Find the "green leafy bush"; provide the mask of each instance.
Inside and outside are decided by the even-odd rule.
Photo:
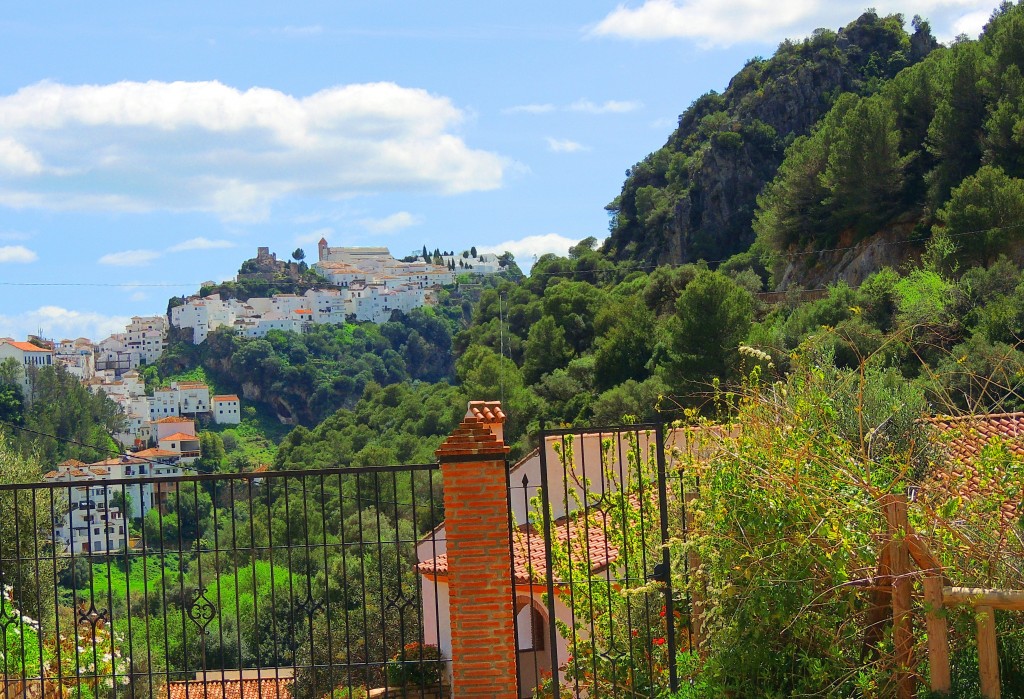
[[[403,687],[427,687],[440,684],[443,673],[443,664],[439,649],[435,645],[413,642],[405,645],[403,649],[391,659],[387,665],[387,676],[389,685]]]

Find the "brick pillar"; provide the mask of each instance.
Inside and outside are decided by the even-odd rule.
[[[509,516],[505,459],[509,449],[480,417],[468,416],[436,452],[443,476],[452,652],[453,696],[457,698],[517,699],[517,675],[512,598],[511,563],[509,547]]]

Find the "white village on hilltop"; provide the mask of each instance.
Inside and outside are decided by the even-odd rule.
[[[155,363],[167,348],[169,328],[192,329],[192,343],[201,344],[212,331],[226,326],[242,337],[259,338],[273,330],[303,332],[315,324],[342,324],[348,321],[385,323],[395,310],[406,312],[436,302],[436,294],[443,286],[455,284],[457,274],[492,275],[502,270],[499,257],[493,254],[421,256],[410,262],[396,260],[386,247],[331,247],[321,238],[314,270],[327,281],[327,288],[312,288],[301,295],[290,294],[223,300],[219,295],[193,296],[171,309],[169,316],[133,316],[124,329],[96,343],[85,337],[55,341],[33,336],[26,341],[0,337],[0,363],[11,360],[24,396],[30,401],[33,369],[59,364],[93,391],[106,394],[126,415],[122,431],[112,436],[126,450],[122,456],[89,463],[68,459],[44,475],[47,481],[81,484],[70,488],[69,510],[56,529],[55,535],[78,554],[119,550],[130,544],[124,520],[145,516],[150,509],[163,507],[167,495],[158,484],[140,482],[137,498],[124,503],[117,496],[122,489],[103,484],[109,480],[182,475],[201,455],[196,419],[230,426],[241,422],[241,401],[237,395],[212,395],[206,383],[179,381],[147,392],[140,368]],[[260,246],[253,267],[280,265],[275,254]]]
[[[243,337],[262,337],[272,330],[302,332],[313,324],[342,323],[348,320],[383,323],[389,320],[393,311],[407,312],[436,302],[436,293],[441,287],[455,283],[458,269],[480,275],[496,274],[501,269],[498,256],[488,252],[471,258],[452,255],[440,255],[442,264],[434,264],[423,257],[411,262],[397,261],[386,247],[330,247],[323,237],[318,244],[318,260],[312,267],[332,286],[322,289],[311,289],[302,294],[278,294],[268,298],[253,297],[245,301],[222,299],[219,295],[195,296],[171,310],[170,322],[175,328],[192,328],[194,344],[204,343],[209,333],[221,327],[229,327]],[[256,259],[256,264],[277,262],[277,257],[265,247],[260,247]]]

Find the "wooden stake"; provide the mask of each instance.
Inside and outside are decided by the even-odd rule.
[[[951,688],[949,649],[947,624],[943,606],[943,580],[936,574],[927,576],[923,581],[928,641],[928,654],[930,669],[930,686],[933,692],[949,692]]]
[[[981,694],[984,699],[1000,699],[1001,692],[994,611],[992,607],[981,605],[974,608],[976,622]]]
[[[901,699],[913,699],[916,694],[913,654],[913,634],[911,610],[912,580],[910,576],[910,551],[906,540],[909,532],[907,501],[905,496],[890,495],[884,501],[889,536],[892,540],[891,557],[891,566],[893,578],[892,604],[893,616],[893,639],[897,672],[897,696]]]

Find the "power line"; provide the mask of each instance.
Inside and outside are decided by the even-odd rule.
[[[37,436],[46,437],[56,441],[74,445],[90,449],[96,452],[119,456],[125,456],[152,464],[165,465],[163,462],[145,457],[140,457],[128,452],[117,450],[112,450],[106,447],[98,446],[85,443],[77,440],[43,432],[15,424],[5,420],[0,420],[0,426],[6,427]]]
[[[577,274],[615,273],[637,271],[647,271],[661,267],[667,267],[674,268],[694,264],[704,263],[710,265],[722,264],[732,257],[713,260],[695,260],[691,262],[667,263],[647,263],[630,266],[617,265],[610,269],[601,269],[543,272],[531,272],[530,277],[537,276],[566,276]],[[841,252],[845,252],[857,249],[859,244],[846,246],[775,254],[775,258],[792,259]],[[1011,230],[1024,228],[1024,223],[1005,225],[950,234],[946,234],[946,238],[957,238],[993,232]],[[882,241],[877,245],[888,246],[900,246],[924,243],[931,239],[930,235],[921,237],[890,241]]]

